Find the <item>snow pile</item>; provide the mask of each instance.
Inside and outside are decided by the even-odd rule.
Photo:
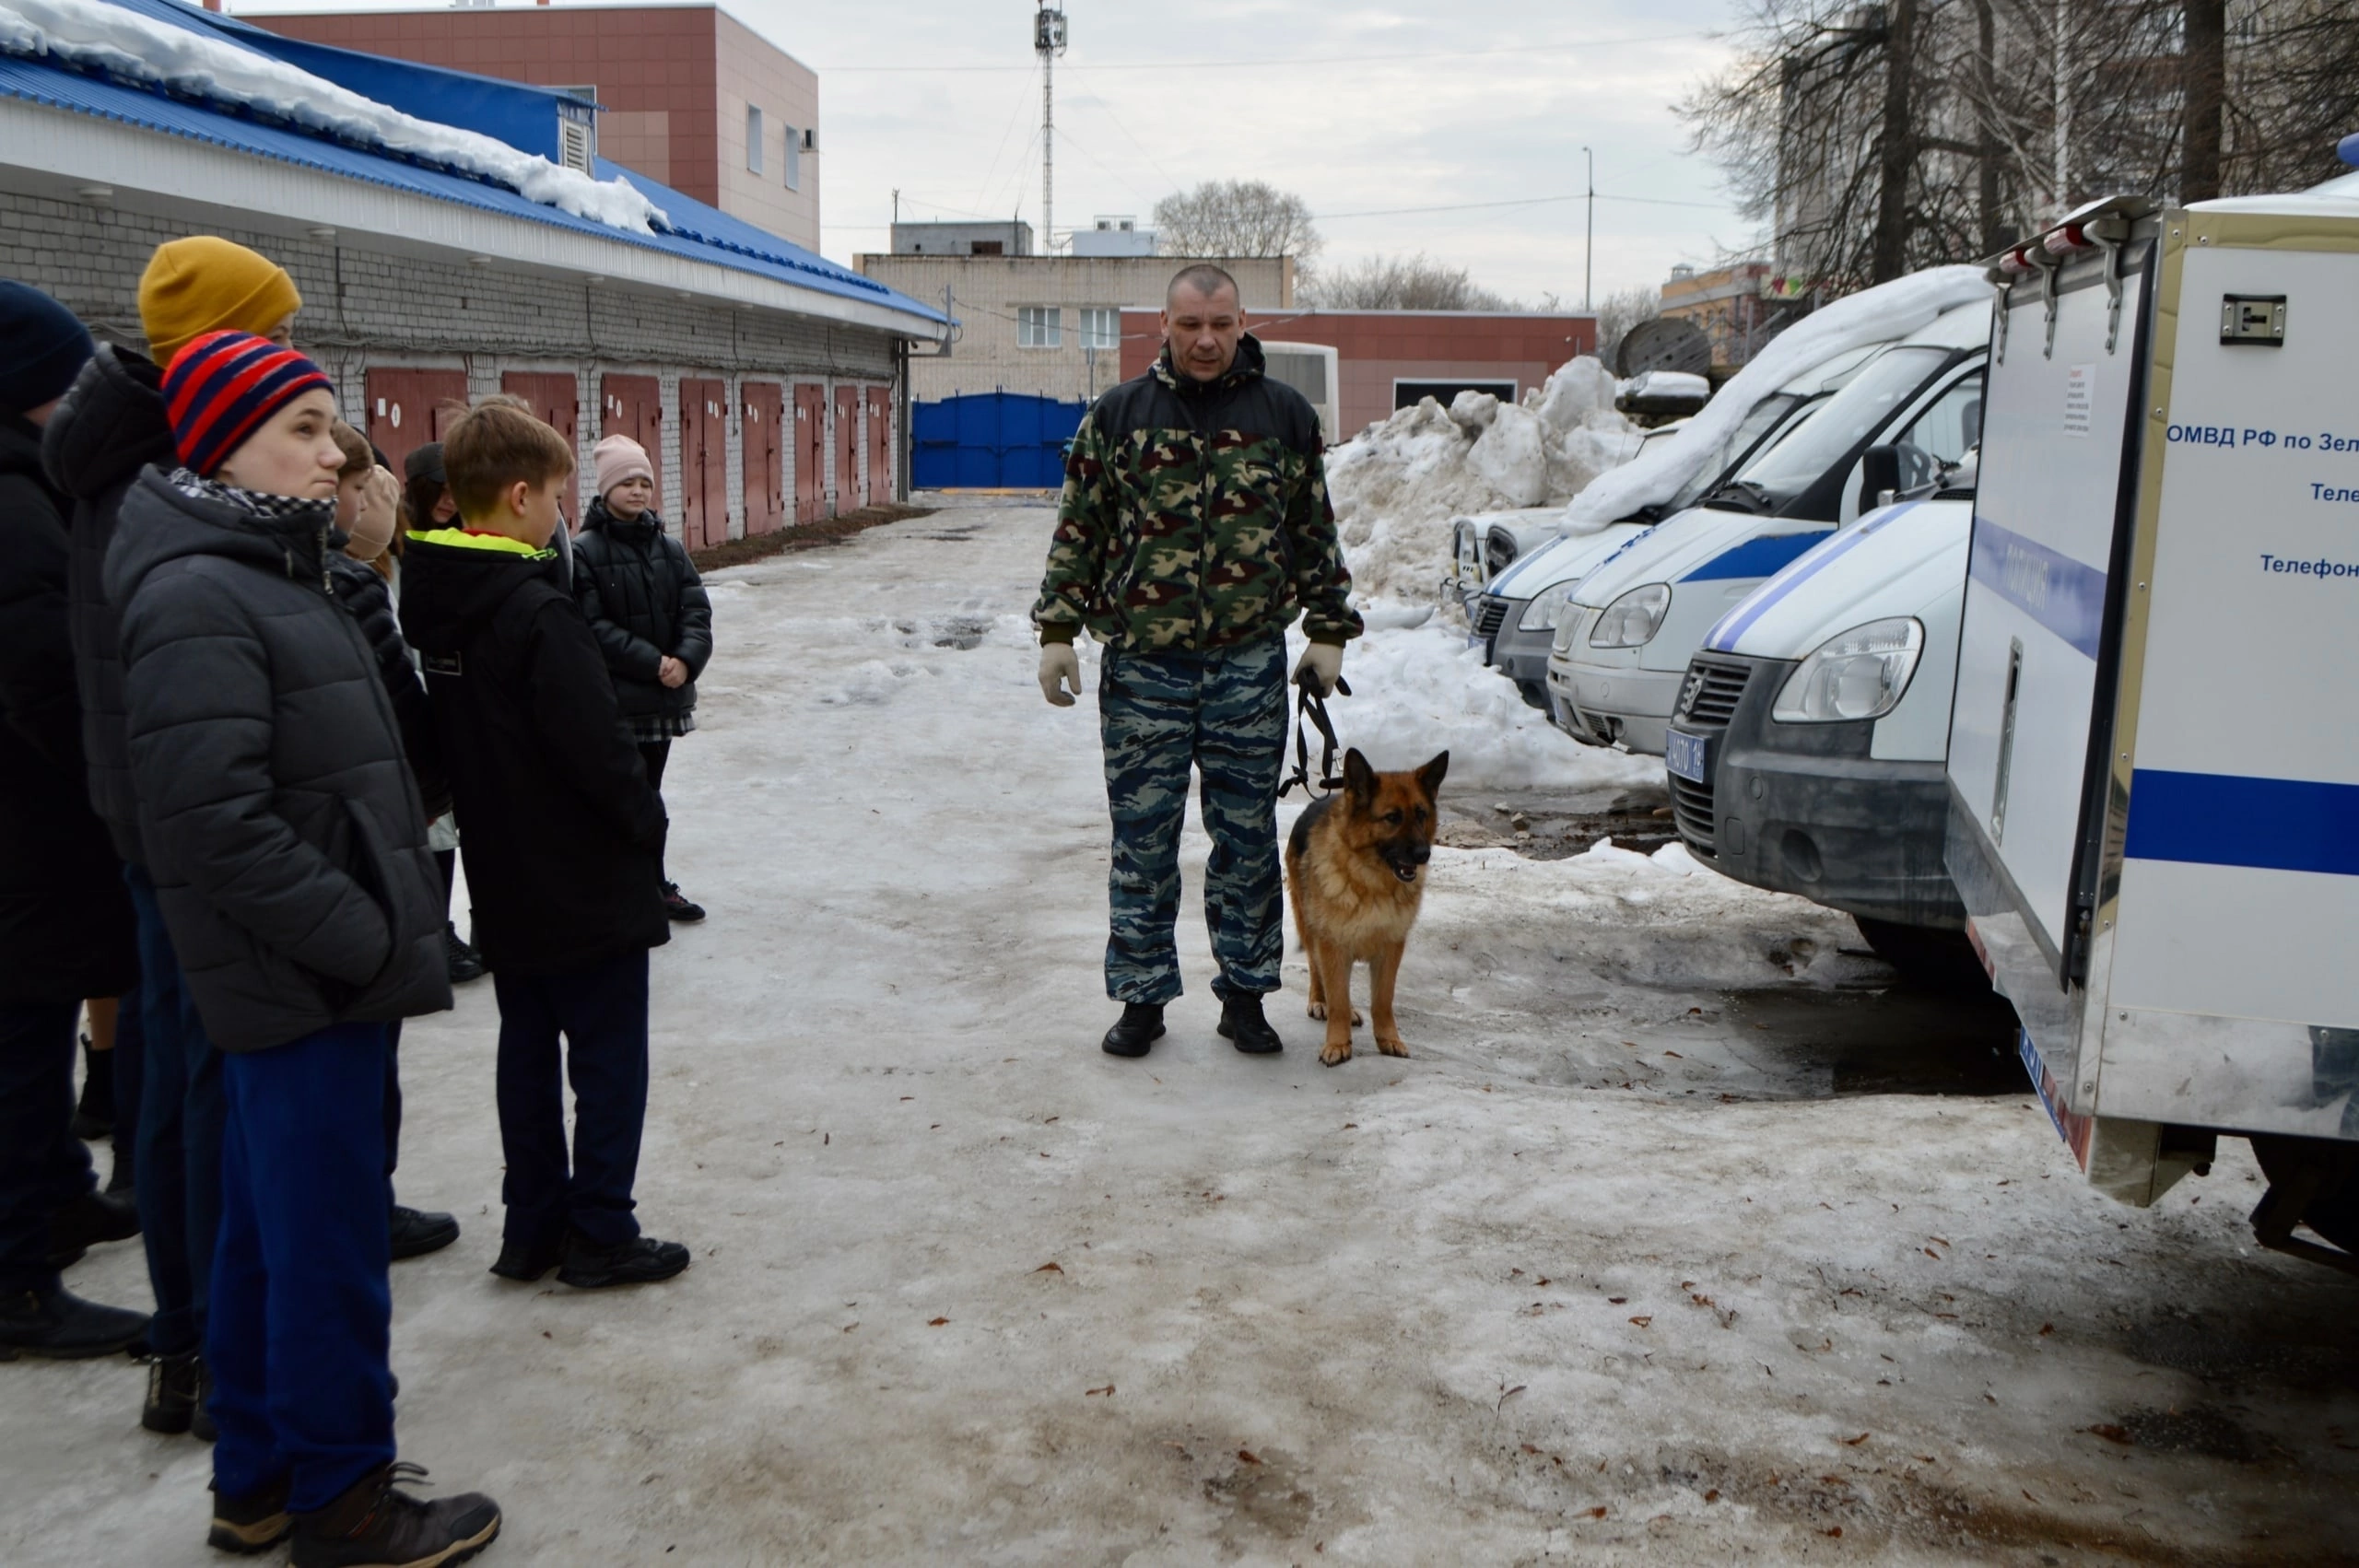
[[[1562,504],[1606,470],[1628,461],[1638,450],[1638,431],[1614,408],[1617,384],[1595,358],[1584,357],[1569,362],[1516,405],[1482,392],[1461,392],[1446,411],[1431,398],[1394,414],[1329,453],[1330,489],[1356,585],[1363,595],[1426,599],[1449,569],[1450,518],[1463,514]]]
[[[1574,790],[1661,784],[1661,761],[1581,745],[1554,727],[1545,714],[1525,704],[1512,685],[1484,665],[1480,648],[1469,645],[1462,632],[1428,623],[1408,627],[1374,626],[1347,647],[1344,673],[1355,695],[1330,698],[1328,712],[1344,744],[1358,748],[1379,770],[1414,767],[1446,748],[1451,755],[1449,780],[1451,786],[1512,788],[1541,786]]]
[[[1582,490],[1567,509],[1569,521],[1602,524],[1631,515],[1640,508],[1668,500],[1726,440],[1755,404],[1813,366],[1848,350],[1895,339],[1926,325],[1943,311],[1990,296],[1992,290],[1981,268],[1955,265],[1936,268],[1851,295],[1818,310],[1773,339],[1674,437],[1661,441],[1606,481]]]
[[[283,62],[217,37],[148,18],[99,0],[0,0],[0,53],[52,59],[180,95],[292,123],[306,130],[489,180],[532,200],[614,228],[649,234],[666,216],[638,190],[620,179],[603,182],[477,133],[414,118]]]

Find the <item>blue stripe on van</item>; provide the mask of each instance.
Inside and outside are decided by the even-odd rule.
[[[1978,514],[1974,521],[1968,577],[2025,611],[2043,626],[2092,660],[2097,657],[2108,574],[1999,525]]]
[[[1821,543],[1832,531],[1832,527],[1796,533],[1754,536],[1685,574],[1679,581],[1698,581],[1766,578]]]
[[[2141,769],[2133,772],[2124,853],[2131,859],[2348,875],[2359,875],[2359,786],[2298,780]]]
[[[1717,651],[1733,651],[1735,644],[1765,614],[1868,536],[1922,504],[1909,500],[1863,521],[1840,536],[1840,543],[1800,559],[1799,569],[1776,575],[1738,603],[1717,623],[1704,640],[1705,649]]]

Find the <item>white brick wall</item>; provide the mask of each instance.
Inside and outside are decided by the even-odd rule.
[[[464,368],[472,396],[496,392],[508,370],[571,370],[578,380],[580,461],[585,473],[600,429],[600,379],[608,373],[656,375],[663,390],[665,474],[682,474],[678,384],[682,376],[716,376],[725,380],[729,533],[741,535],[745,521],[741,387],[745,378],[781,381],[790,427],[795,380],[833,387],[838,380],[890,381],[893,339],[886,333],[812,318],[661,296],[368,249],[368,240],[288,237],[0,192],[0,274],[41,288],[73,310],[104,340],[145,350],[135,301],[138,280],[156,245],[194,233],[213,233],[250,246],[288,269],[304,298],[294,332],[298,345],[330,371],[347,412],[363,408],[363,377],[370,364]],[[786,494],[792,513],[793,456],[790,441]],[[679,500],[670,497],[664,510],[676,520]]]

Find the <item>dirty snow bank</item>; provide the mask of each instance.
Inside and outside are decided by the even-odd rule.
[[[615,228],[650,234],[665,215],[635,188],[620,179],[603,182],[480,134],[415,118],[269,56],[188,28],[179,27],[96,0],[0,0],[0,53],[55,60],[217,104],[228,105],[390,153],[424,159],[492,181],[534,201]]]
[[[1640,432],[1614,408],[1616,382],[1595,357],[1582,357],[1568,362],[1519,404],[1505,404],[1490,394],[1462,392],[1446,411],[1431,398],[1394,414],[1329,453],[1330,490],[1356,585],[1364,595],[1427,600],[1449,568],[1450,519],[1459,514],[1560,504],[1636,453]]]
[[[1727,439],[1755,404],[1813,366],[1848,350],[1894,339],[1922,327],[1946,310],[1990,296],[1990,286],[1978,267],[1958,265],[1935,268],[1852,295],[1820,309],[1774,338],[1674,437],[1661,441],[1605,480],[1583,489],[1566,509],[1569,522],[1603,524],[1629,515],[1642,507],[1668,500]]]

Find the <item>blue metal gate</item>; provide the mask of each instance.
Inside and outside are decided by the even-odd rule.
[[[1063,483],[1063,447],[1075,431],[1087,404],[1081,401],[1063,402],[1035,395],[998,392],[957,396],[912,405],[912,486],[921,489],[992,488],[1051,489]]]

